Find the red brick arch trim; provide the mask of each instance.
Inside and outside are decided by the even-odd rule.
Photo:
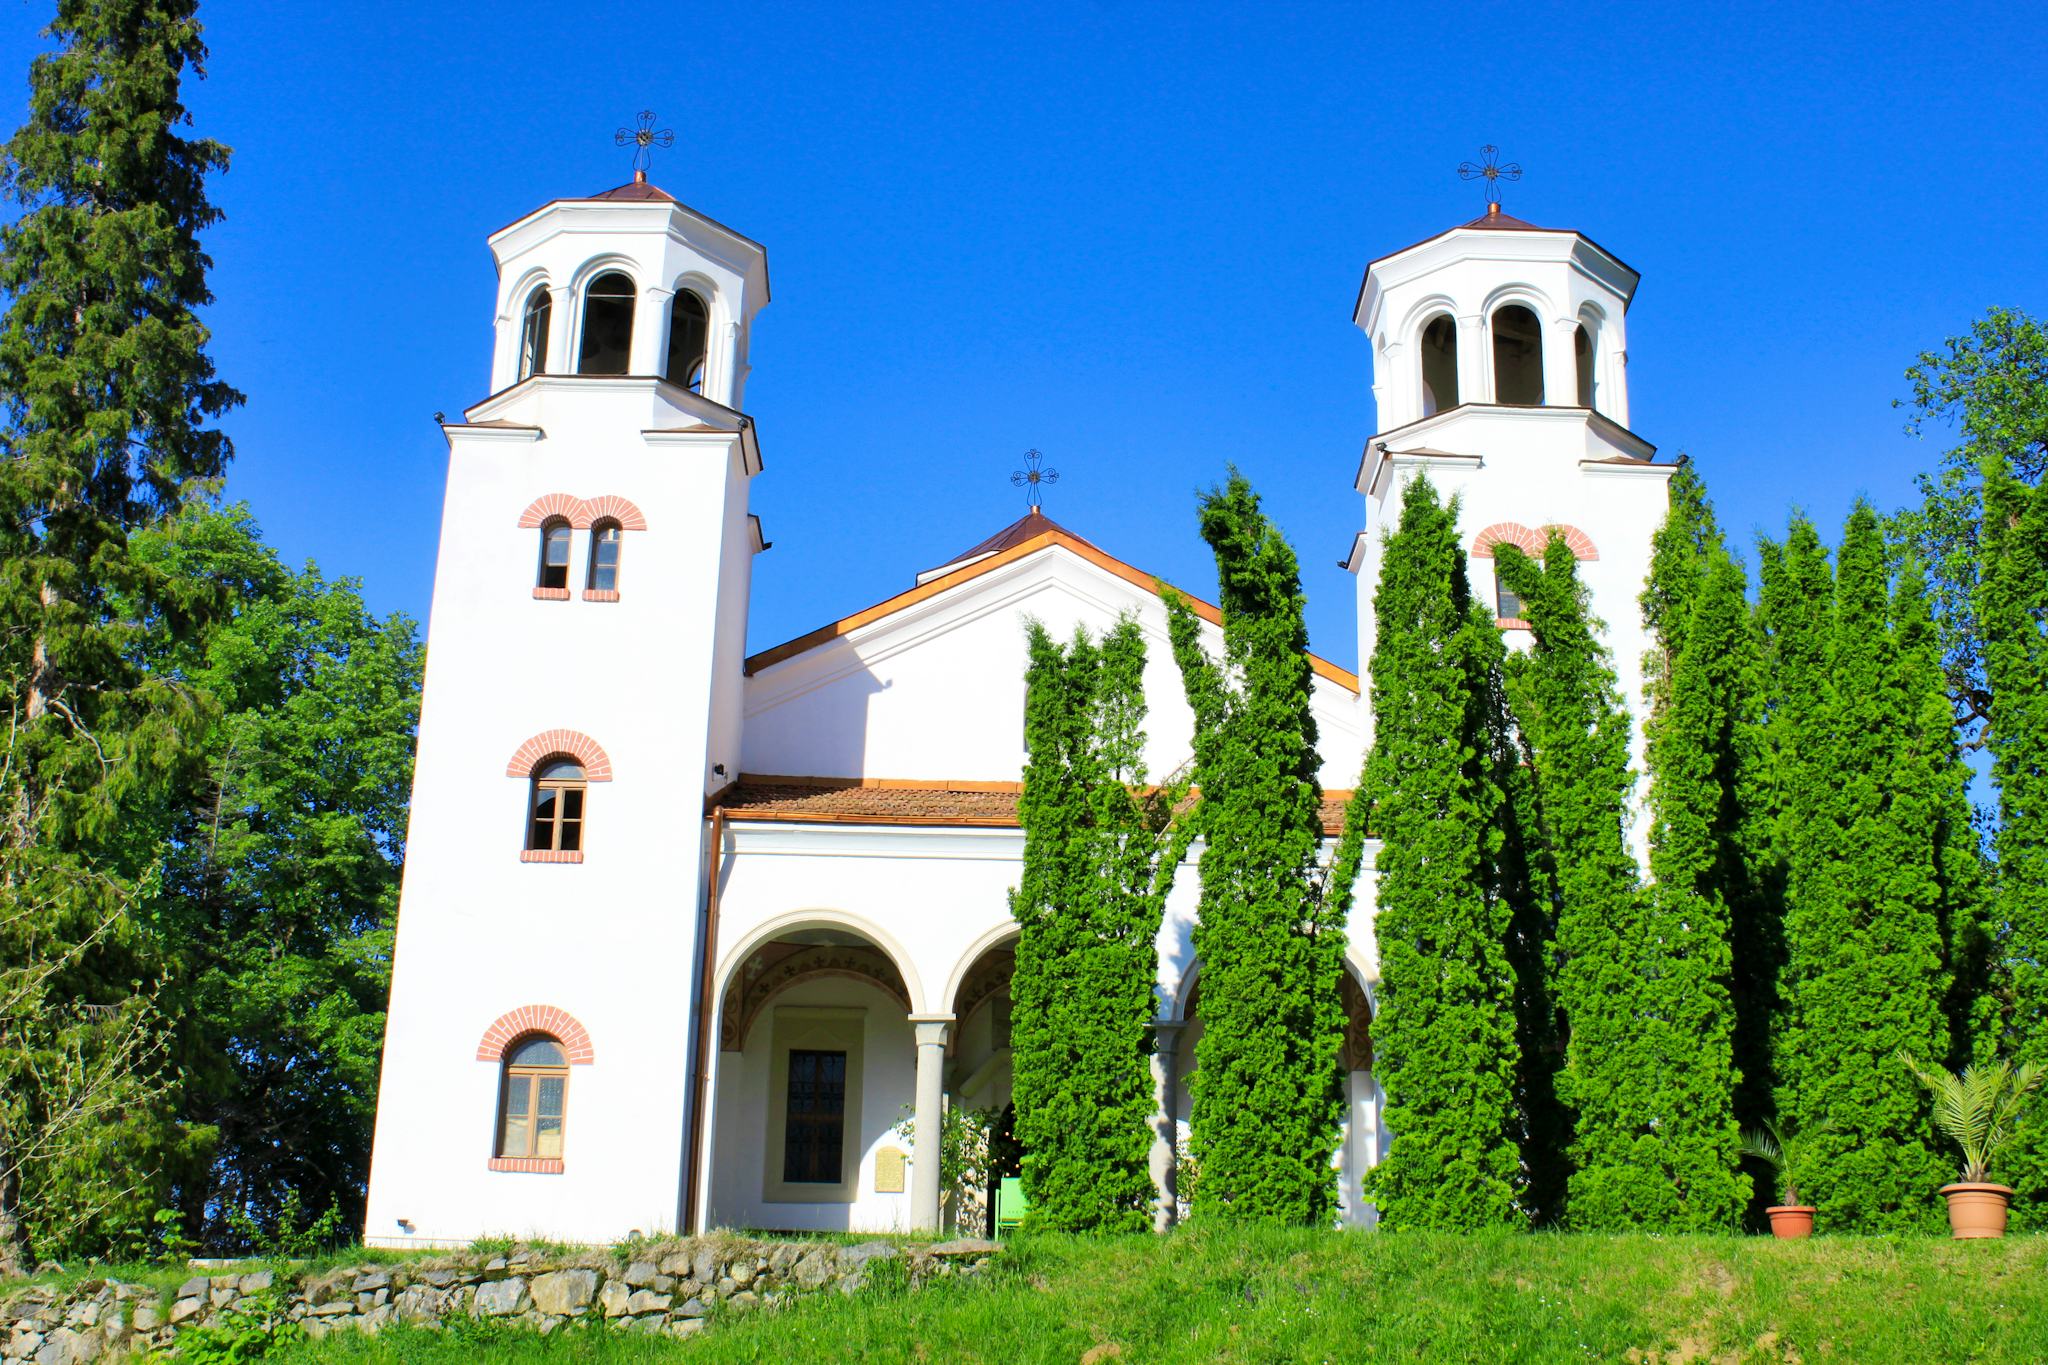
[[[522,514],[518,524],[522,528],[537,528],[552,520],[566,519],[574,526],[582,505],[582,500],[564,493],[551,493],[533,501]]]
[[[495,1063],[502,1061],[506,1050],[512,1043],[534,1034],[547,1034],[562,1043],[570,1065],[591,1064],[594,1060],[594,1049],[588,1032],[575,1018],[557,1007],[546,1005],[528,1005],[508,1012],[493,1022],[483,1035],[476,1054],[476,1060]]]
[[[1599,554],[1592,540],[1582,530],[1567,524],[1550,524],[1541,529],[1546,540],[1551,532],[1563,533],[1567,544],[1576,559],[1583,561],[1598,560]]]
[[[617,495],[602,495],[588,500],[557,492],[544,495],[531,503],[521,515],[518,525],[523,529],[537,528],[554,519],[566,519],[574,529],[587,529],[600,520],[616,520],[623,530],[646,531],[647,523],[643,513],[632,501]]]
[[[1599,555],[1594,543],[1582,530],[1567,524],[1548,524],[1535,531],[1518,523],[1504,522],[1490,525],[1475,535],[1470,552],[1474,558],[1492,558],[1495,544],[1506,542],[1515,545],[1531,556],[1540,558],[1546,548],[1552,531],[1561,532],[1575,558],[1581,560],[1597,560]]]
[[[580,527],[588,526],[605,519],[617,521],[622,530],[643,531],[647,529],[645,517],[634,503],[617,495],[603,495],[585,501],[583,505],[585,520],[574,524]]]
[[[612,780],[612,768],[607,753],[592,739],[583,733],[565,729],[552,729],[534,736],[523,743],[508,762],[506,776],[523,779],[531,777],[543,760],[559,754],[571,755],[585,768],[585,780],[595,782]]]
[[[1518,523],[1504,522],[1491,524],[1475,536],[1470,552],[1473,557],[1493,558],[1494,545],[1504,542],[1514,545],[1533,556],[1541,556],[1545,543],[1544,539],[1531,529]]]

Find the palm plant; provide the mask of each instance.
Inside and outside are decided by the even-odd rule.
[[[1776,1174],[1783,1206],[1800,1207],[1795,1160],[1799,1149],[1796,1143],[1783,1137],[1778,1128],[1768,1120],[1763,1120],[1758,1127],[1746,1130],[1741,1135],[1740,1150],[1743,1155],[1755,1158],[1769,1165]]]
[[[1960,1178],[1961,1183],[1986,1183],[1991,1162],[2013,1137],[2022,1108],[2048,1075],[2048,1068],[2039,1063],[2027,1063],[2016,1068],[2004,1057],[1991,1064],[1966,1066],[1960,1073],[1923,1069],[1911,1055],[1901,1051],[1900,1059],[1934,1098],[1934,1120],[1941,1131],[1961,1148],[1964,1162]]]

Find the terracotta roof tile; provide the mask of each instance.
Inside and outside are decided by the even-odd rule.
[[[1017,828],[1020,784],[996,782],[929,782],[801,776],[743,776],[713,800],[729,819],[777,822],[903,825],[948,825]],[[1325,835],[1333,837],[1341,833],[1350,791],[1325,791],[1320,812]]]

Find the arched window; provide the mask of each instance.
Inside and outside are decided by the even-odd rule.
[[[618,521],[607,519],[593,525],[587,573],[586,591],[613,593],[617,592],[623,529]]]
[[[536,586],[540,589],[567,592],[570,557],[571,525],[567,519],[557,517],[549,520],[543,525],[540,561]]]
[[[508,1158],[561,1159],[563,1150],[563,1133],[568,1066],[566,1053],[560,1041],[546,1035],[530,1035],[506,1050],[501,1089],[497,1156]]]
[[[532,375],[544,373],[551,314],[551,297],[546,286],[539,286],[529,294],[523,312],[520,336],[520,349],[517,378],[522,380]]]
[[[536,771],[532,781],[527,849],[534,852],[580,852],[587,778],[584,768],[572,758],[556,758],[541,765]]]
[[[709,332],[708,309],[703,298],[686,288],[677,292],[672,302],[665,376],[670,382],[698,393],[702,393]]]
[[[1421,336],[1421,359],[1423,390],[1422,416],[1429,416],[1456,406],[1460,403],[1458,377],[1457,332],[1455,321],[1450,315],[1439,315],[1426,325]]]
[[[1577,398],[1578,406],[1591,409],[1595,406],[1596,388],[1594,369],[1594,348],[1592,338],[1586,326],[1581,324],[1575,328],[1574,342],[1577,382]]]
[[[628,373],[635,303],[635,288],[632,279],[622,272],[613,271],[600,275],[586,290],[578,373],[589,375],[620,375]]]
[[[1541,349],[1541,326],[1535,313],[1523,305],[1510,304],[1497,309],[1492,318],[1495,401],[1502,404],[1540,406],[1545,401]]]

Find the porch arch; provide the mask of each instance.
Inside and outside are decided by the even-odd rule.
[[[902,980],[909,999],[909,1014],[932,1013],[934,1008],[924,990],[912,958],[895,937],[861,915],[832,908],[813,908],[787,912],[769,919],[754,927],[721,957],[716,977],[714,998],[722,1002],[740,965],[756,949],[787,934],[813,929],[835,930],[863,936],[891,961]]]

